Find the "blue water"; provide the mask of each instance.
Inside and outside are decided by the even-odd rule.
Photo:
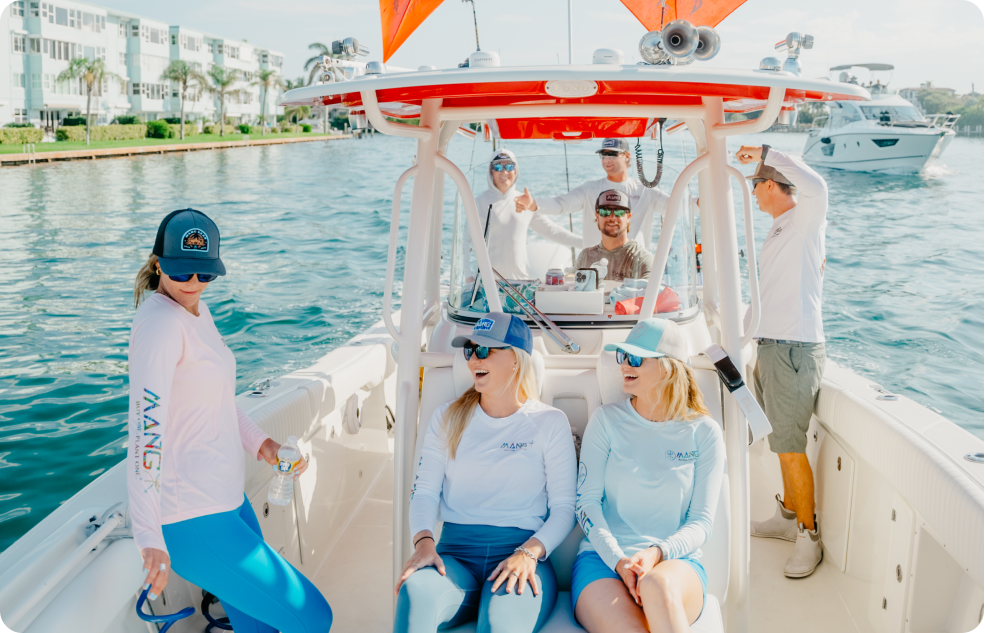
[[[414,142],[378,136],[368,139],[64,163],[0,169],[0,551],[124,456],[127,376],[127,348],[134,274],[149,253],[159,220],[170,210],[192,206],[212,216],[222,231],[222,252],[229,274],[211,285],[205,296],[220,330],[238,359],[238,387],[305,366],[379,319],[393,183],[414,157]],[[981,437],[983,422],[983,141],[956,139],[941,164],[922,175],[890,176],[826,172],[831,192],[824,308],[829,357],[936,410]],[[563,146],[544,142],[509,144],[520,156],[520,180],[542,195],[564,191]],[[573,184],[602,175],[591,145],[569,146],[569,172]],[[464,169],[488,156],[491,146],[456,137],[448,156]],[[800,135],[759,135],[753,141],[799,153],[805,138]],[[667,140],[667,175],[683,167],[680,136]],[[755,232],[764,238],[770,218],[759,213]]]

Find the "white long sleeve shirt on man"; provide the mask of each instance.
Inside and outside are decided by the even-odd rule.
[[[822,314],[822,297],[823,275],[826,261],[825,244],[826,215],[828,203],[827,185],[820,175],[800,160],[770,148],[764,162],[781,173],[796,187],[798,203],[773,221],[758,260],[761,303],[761,321],[755,337],[816,343],[824,341]]]
[[[461,439],[454,460],[448,454],[442,418],[450,403],[446,403],[436,410],[427,428],[420,461],[410,501],[409,520],[412,536],[423,530],[434,531],[438,510],[443,521],[462,524],[514,527],[534,531],[534,535],[545,547],[547,555],[565,539],[574,525],[575,485],[575,452],[569,424],[564,412],[529,398],[516,413],[504,418],[491,418],[478,405]]]
[[[630,197],[630,208],[633,215],[630,222],[629,238],[639,241],[649,247],[654,215],[665,215],[669,195],[658,188],[649,189],[643,186],[638,180],[627,176],[623,182],[614,182],[606,178],[586,182],[567,193],[554,197],[536,198],[537,212],[552,215],[575,213],[581,211],[583,216],[582,239],[582,247],[586,248],[598,245],[601,241],[601,235],[595,219],[595,205],[600,193],[609,190],[620,190]]]
[[[130,514],[136,546],[141,550],[149,547],[167,551],[161,525],[233,510],[243,505],[245,464],[244,451],[255,458],[267,437],[234,402],[236,370],[235,358],[222,339],[204,302],[199,302],[199,314],[197,318],[175,302],[159,293],[147,298],[136,312],[131,331],[129,355],[129,440],[127,478]]]

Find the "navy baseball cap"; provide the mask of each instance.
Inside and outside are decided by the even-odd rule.
[[[217,275],[226,275],[226,270],[219,256],[220,238],[218,229],[214,222],[202,212],[190,208],[171,212],[165,217],[159,227],[152,254],[157,255],[161,269],[167,275],[180,275],[198,273]]]
[[[608,138],[603,141],[602,148],[595,152],[599,153],[603,151],[614,151],[627,153],[630,151],[628,142],[622,138]]]
[[[601,193],[597,199],[595,206],[596,210],[605,207],[619,208],[631,211],[629,196],[624,192],[617,190],[606,190]]]
[[[489,347],[497,347],[508,346],[524,350],[527,354],[532,354],[532,337],[529,327],[517,316],[504,313],[490,313],[477,321],[470,336],[458,336],[452,342],[452,346],[458,348],[463,347],[470,341],[480,346]]]

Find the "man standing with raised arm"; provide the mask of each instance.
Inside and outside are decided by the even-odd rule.
[[[779,456],[784,486],[783,500],[777,495],[776,515],[765,521],[751,523],[752,536],[795,541],[795,546],[784,568],[784,574],[794,579],[812,574],[822,556],[820,535],[815,516],[814,478],[806,455],[807,433],[823,374],[826,360],[821,307],[823,274],[825,265],[825,234],[828,193],[824,179],[800,160],[764,145],[760,147],[742,146],[736,155],[741,164],[759,161],[755,173],[749,177],[759,208],[772,217],[773,221],[759,258],[762,317],[757,333],[758,353],[753,379],[758,399],[773,427],[769,440],[770,449]]]
[[[636,217],[629,230],[629,239],[635,239],[641,234],[645,236],[643,243],[648,244],[654,214],[663,215],[666,211],[666,206],[670,196],[658,188],[648,189],[628,174],[631,163],[629,144],[624,138],[604,139],[602,147],[598,152],[607,177],[585,183],[560,196],[538,200],[525,188],[523,195],[516,197],[516,211],[521,212],[525,210],[538,211],[547,215],[569,214],[581,211],[583,215],[582,246],[586,248],[599,245],[602,235],[597,226],[595,216],[595,204],[601,193],[608,190],[618,190],[629,196],[631,208]]]

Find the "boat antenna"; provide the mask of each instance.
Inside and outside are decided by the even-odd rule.
[[[479,37],[477,24],[477,20],[474,0],[461,0],[464,2],[472,5],[473,14],[475,29],[476,39],[477,51],[481,50],[479,43]]]
[[[657,123],[659,132],[659,147],[657,151],[657,169],[655,177],[651,182],[645,177],[643,167],[643,153],[641,145],[640,138],[637,138],[637,143],[635,148],[637,168],[640,182],[647,188],[655,188],[659,183],[662,176],[664,152],[662,142],[662,127],[665,119],[657,119]]]

